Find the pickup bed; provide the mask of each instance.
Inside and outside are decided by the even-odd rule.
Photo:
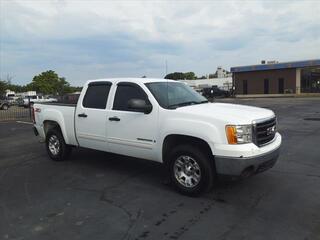
[[[196,195],[210,188],[220,175],[234,178],[247,177],[271,168],[277,160],[281,143],[281,136],[277,131],[277,120],[273,111],[266,109],[241,105],[218,103],[209,103],[205,98],[183,83],[171,80],[139,78],[140,79],[102,79],[88,81],[83,88],[76,105],[52,103],[33,104],[34,131],[45,141],[48,154],[51,159],[58,161],[66,159],[70,153],[72,146],[89,148],[104,151],[155,161],[163,163],[171,183],[181,193],[189,195]]]

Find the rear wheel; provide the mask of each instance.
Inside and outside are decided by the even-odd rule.
[[[9,108],[7,104],[5,104],[0,108],[3,110],[8,110],[8,108]]]
[[[180,145],[173,149],[173,150],[170,154],[169,161],[170,159],[169,167],[170,175],[172,184],[180,193],[191,196],[196,196],[207,190],[210,190],[213,184],[215,178],[215,174],[212,162],[213,161],[207,153],[201,149],[190,145]]]
[[[71,150],[71,147],[65,143],[64,139],[60,131],[56,129],[52,129],[50,130],[49,130],[46,136],[46,149],[50,158],[55,161],[62,161],[67,159],[70,154]]]

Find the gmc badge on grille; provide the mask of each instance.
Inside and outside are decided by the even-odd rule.
[[[266,134],[269,136],[270,135],[275,133],[275,131],[276,127],[274,126],[267,128]]]

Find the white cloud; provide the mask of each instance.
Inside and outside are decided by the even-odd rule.
[[[169,71],[194,71],[199,75],[214,71],[217,65],[230,66],[256,63],[262,59],[292,60],[320,58],[320,3],[316,1],[277,1],[271,2],[255,1],[113,1],[13,1],[1,0],[0,20],[1,62],[1,76],[9,73],[15,75],[17,80],[23,82],[30,81],[33,75],[50,67],[62,71],[58,73],[65,76],[75,84],[87,78],[110,76],[138,76],[142,75],[163,77],[164,61],[168,59]],[[106,39],[106,45],[101,44],[101,39]]]

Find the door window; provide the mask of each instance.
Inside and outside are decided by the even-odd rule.
[[[119,83],[117,87],[113,106],[113,110],[130,111],[136,111],[128,108],[128,101],[132,99],[140,99],[144,100],[148,102],[147,96],[145,92],[142,89],[142,88],[135,84],[129,83]]]
[[[106,108],[107,101],[111,85],[111,83],[107,82],[92,82],[94,83],[90,83],[88,87],[85,95],[83,101],[83,107],[87,108],[104,109]]]

